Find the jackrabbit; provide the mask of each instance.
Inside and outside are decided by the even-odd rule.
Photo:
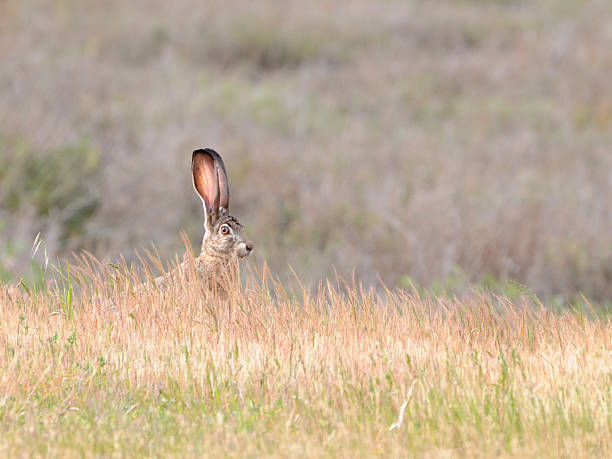
[[[193,185],[203,204],[204,212],[204,234],[200,253],[194,260],[196,270],[202,279],[209,282],[215,279],[222,279],[235,274],[238,259],[246,258],[253,251],[253,244],[247,238],[243,227],[235,217],[229,214],[229,185],[224,163],[220,155],[210,148],[194,150],[192,157],[192,167]],[[165,285],[165,277],[160,277],[155,280],[158,285]],[[178,268],[184,268],[185,262]]]

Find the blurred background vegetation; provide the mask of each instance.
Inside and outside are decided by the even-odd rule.
[[[294,1],[142,1],[10,0],[0,2],[0,275],[5,281],[27,275],[43,261],[39,252],[32,261],[32,245],[40,232],[50,259],[84,248],[104,259],[133,258],[134,250],[155,244],[165,259],[182,252],[181,229],[198,247],[202,231],[202,207],[192,191],[189,171],[191,150],[208,145],[224,154],[232,188],[232,212],[242,220],[256,245],[254,264],[266,260],[281,278],[291,278],[289,265],[309,284],[338,271],[373,283],[379,277],[392,286],[415,283],[441,291],[460,291],[472,284],[498,288],[511,278],[549,299],[570,299],[581,293],[604,303],[612,298],[612,8],[609,0],[520,0],[354,1],[341,4],[327,0],[305,3]]]

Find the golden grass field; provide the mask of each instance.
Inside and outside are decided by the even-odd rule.
[[[32,285],[2,286],[0,293],[0,454],[4,457],[150,456],[199,457],[411,457],[592,457],[612,454],[612,327],[608,317],[594,312],[585,301],[583,310],[554,312],[527,291],[515,300],[476,291],[462,298],[434,297],[422,292],[365,288],[353,283],[329,282],[311,291],[288,291],[267,272],[247,272],[242,287],[234,286],[223,299],[183,277],[173,277],[167,290],[138,286],[136,275],[124,267],[104,265],[88,257],[72,266],[58,267],[46,290]]]
[[[252,0],[3,0],[0,9],[0,457],[572,457],[612,457],[612,153],[612,2],[608,0],[353,0],[349,2]],[[150,285],[135,252],[154,243],[153,273],[182,251],[180,232],[195,246],[202,240],[202,206],[192,188],[189,160],[193,149],[210,146],[223,154],[232,190],[231,212],[243,223],[256,248],[242,272],[242,283],[220,296],[179,276],[169,279],[167,291]],[[73,253],[93,253],[67,263]]]

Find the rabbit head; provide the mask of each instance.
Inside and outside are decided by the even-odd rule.
[[[220,155],[214,150],[207,148],[194,151],[192,157],[193,186],[202,201],[205,215],[204,224],[205,231],[202,246],[202,254],[209,257],[230,259],[234,257],[241,258],[247,257],[253,251],[253,245],[247,238],[243,227],[237,219],[229,214],[229,184],[224,164]]]

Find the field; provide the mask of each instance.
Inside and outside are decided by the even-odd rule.
[[[474,284],[501,290],[508,278],[527,285],[542,298],[558,304],[585,296],[608,304],[612,296],[612,166],[611,3],[607,0],[482,0],[390,1],[355,0],[341,7],[325,0],[310,3],[236,0],[203,2],[150,0],[119,1],[21,0],[0,2],[0,226],[0,279],[16,281],[31,272],[31,245],[40,231],[52,260],[83,248],[106,260],[134,259],[134,250],[155,244],[165,260],[182,251],[181,229],[196,246],[202,234],[201,207],[192,190],[189,175],[190,152],[197,147],[212,146],[225,156],[232,188],[232,210],[245,224],[256,247],[254,263],[266,263],[287,283],[293,278],[289,264],[310,287],[337,271],[374,285],[380,275],[389,286],[409,286],[412,281],[439,292],[464,293]]]
[[[166,291],[151,287],[134,290],[139,281],[123,267],[100,265],[89,259],[88,265],[65,267],[44,292],[27,285],[0,289],[0,454],[5,457],[148,456],[207,457],[374,457],[466,457],[592,457],[612,454],[612,327],[608,317],[597,313],[585,302],[581,310],[553,313],[527,290],[516,300],[475,292],[463,298],[434,297],[414,291],[375,290],[339,281],[322,285],[317,290],[288,292],[266,272],[246,274],[244,288],[232,288],[223,300],[184,277],[174,278]]]
[[[350,2],[279,0],[129,0],[3,0],[0,9],[0,457],[121,457],[125,456],[228,457],[577,457],[612,456],[612,73],[612,3],[608,0],[354,0]],[[240,219],[256,249],[225,297],[178,276],[163,291],[147,282],[149,263],[157,274],[202,239],[202,207],[191,186],[190,152],[208,145],[224,157],[231,187],[231,212]],[[154,255],[143,263],[138,254],[153,248]]]

